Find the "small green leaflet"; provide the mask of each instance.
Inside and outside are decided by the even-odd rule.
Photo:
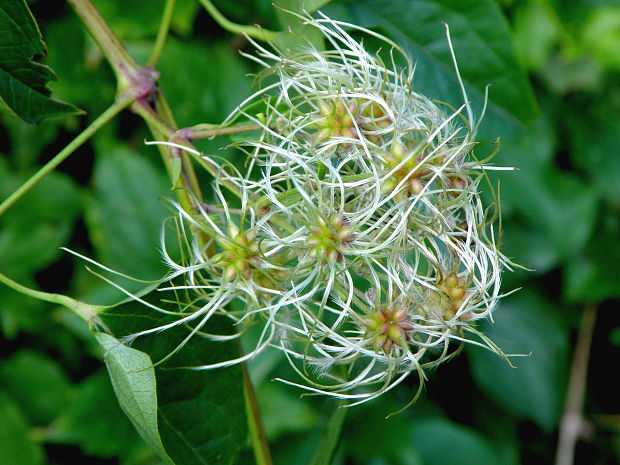
[[[141,436],[161,458],[171,462],[166,453],[162,444],[157,425],[157,398],[155,374],[153,365],[149,356],[145,353],[126,346],[110,335],[103,333],[95,333],[96,338],[105,350],[104,358],[112,383],[115,392],[121,406]]]

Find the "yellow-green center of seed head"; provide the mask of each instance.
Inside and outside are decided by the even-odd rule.
[[[467,290],[467,285],[464,279],[457,277],[455,273],[443,277],[437,286],[443,293],[439,298],[443,315],[450,318],[453,317],[465,301]],[[467,313],[463,316],[466,320]]]
[[[233,279],[239,277],[249,278],[253,264],[259,253],[258,243],[256,241],[256,232],[252,230],[246,231],[241,231],[235,226],[230,226],[227,237],[218,237],[216,240],[217,244],[221,247],[222,251],[216,258],[215,262],[224,268],[224,275],[225,279]]]
[[[308,242],[310,249],[310,255],[317,258],[320,262],[333,262],[342,260],[344,251],[349,244],[354,240],[355,236],[352,227],[339,215],[334,215],[328,221],[318,216],[317,224],[310,228],[310,236]]]
[[[366,327],[366,337],[370,338],[376,350],[380,350],[389,355],[395,345],[405,347],[407,341],[410,337],[413,326],[407,313],[407,309],[401,305],[391,303],[375,311],[363,321]]]
[[[392,145],[390,152],[385,157],[386,170],[391,173],[390,177],[382,184],[382,192],[389,193],[401,185],[399,195],[408,198],[413,195],[419,194],[423,189],[425,182],[422,178],[430,173],[429,169],[419,166],[418,156],[411,154],[412,149],[396,140]]]
[[[376,102],[372,101],[366,101],[361,107],[360,116],[361,114],[364,129],[371,131],[379,129],[385,129],[390,126],[391,120],[382,106]]]
[[[316,136],[317,141],[322,142],[337,137],[361,138],[363,136],[369,141],[377,145],[382,145],[383,137],[372,132],[389,127],[392,123],[384,108],[376,102],[361,97],[349,100],[340,99],[324,100],[318,103],[319,117],[314,124],[318,129]],[[346,143],[343,147],[347,147]]]
[[[352,138],[357,136],[354,120],[354,116],[357,110],[357,103],[350,103],[347,105],[340,99],[335,101],[321,101],[318,106],[321,117],[316,123],[319,129],[317,136],[317,140],[322,141],[328,140],[334,137],[347,137]]]

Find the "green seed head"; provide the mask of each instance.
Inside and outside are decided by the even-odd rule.
[[[388,304],[374,311],[363,321],[366,328],[366,336],[372,343],[376,350],[382,350],[387,356],[391,353],[394,346],[399,346],[404,348],[414,328],[408,316],[406,308],[398,304]]]

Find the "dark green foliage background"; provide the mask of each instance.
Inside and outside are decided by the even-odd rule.
[[[402,408],[416,392],[413,380],[377,400],[349,411],[333,465],[496,465],[553,463],[574,343],[585,303],[598,305],[584,413],[593,426],[592,441],[578,443],[576,463],[620,464],[620,385],[615,376],[620,350],[620,81],[620,8],[616,1],[546,0],[334,0],[322,9],[329,15],[389,34],[409,51],[417,63],[415,90],[458,107],[462,102],[448,52],[443,22],[447,23],[468,91],[477,112],[481,109],[486,84],[491,84],[489,109],[480,130],[480,154],[490,149],[498,136],[502,147],[495,163],[520,169],[491,176],[495,183],[501,178],[504,253],[532,270],[505,274],[505,290],[523,288],[504,300],[484,329],[506,352],[532,355],[513,359],[514,369],[492,354],[473,348],[431,374],[426,391],[415,406],[386,420],[386,415]],[[173,195],[156,149],[142,143],[151,137],[140,118],[126,112],[109,124],[0,219],[0,271],[23,284],[97,303],[118,301],[119,293],[86,270],[83,262],[58,249],[63,245],[141,279],[154,279],[166,272],[157,249],[162,219],[170,214],[165,200]],[[103,351],[84,323],[67,309],[35,301],[0,285],[0,465],[32,465],[74,463],[138,465],[163,464],[139,436],[118,405],[103,362]],[[41,0],[29,3],[49,51],[43,61],[59,78],[48,83],[54,97],[85,110],[87,114],[52,118],[34,127],[3,113],[0,120],[0,200],[5,198],[113,102],[116,81],[99,50],[65,2]],[[252,52],[248,42],[221,30],[194,0],[177,0],[171,33],[158,66],[161,86],[180,125],[220,122],[252,89],[252,64],[238,55],[238,50]],[[169,426],[186,422],[191,438],[204,437],[204,442],[176,452],[179,463],[253,463],[246,430],[241,385],[227,382],[241,377],[238,368],[207,373],[166,370],[166,364],[156,369],[160,402],[159,422],[165,446],[172,455]],[[299,397],[299,391],[269,380],[278,376],[296,379],[278,353],[268,353],[249,363],[276,465],[307,465],[313,457],[334,404],[324,398]],[[147,61],[165,1],[116,0],[95,0],[95,4],[138,62]],[[277,31],[281,21],[268,0],[222,1],[215,2],[225,15],[239,24],[260,24]],[[139,326],[145,308],[124,306],[104,318],[117,337]],[[225,354],[202,355],[200,343],[169,361],[182,365],[212,363]],[[228,139],[200,142],[200,149],[243,163],[238,152],[220,149]],[[158,346],[147,338],[133,347],[149,352],[155,362],[174,346]],[[237,418],[216,417],[214,405],[241,413]],[[217,445],[212,428],[225,426],[232,432]],[[200,409],[181,405],[184,396],[204,401]],[[54,102],[51,108],[67,114],[76,110]],[[116,314],[132,315],[119,324]],[[233,345],[221,349],[231,353],[239,350]]]

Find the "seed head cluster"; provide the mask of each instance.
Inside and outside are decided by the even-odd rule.
[[[449,360],[468,341],[501,353],[497,347],[476,329],[476,321],[489,317],[500,296],[500,272],[509,265],[498,249],[493,221],[498,209],[483,205],[480,192],[488,165],[474,156],[475,126],[467,100],[458,110],[436,102],[416,92],[412,86],[415,66],[396,44],[376,33],[322,16],[307,22],[321,32],[329,49],[322,51],[309,46],[300,52],[271,51],[255,43],[258,53],[250,58],[262,65],[263,88],[243,103],[224,124],[243,117],[260,125],[260,136],[237,144],[248,156],[243,173],[225,164],[214,184],[215,206],[197,205],[193,213],[179,209],[178,231],[185,241],[182,261],[164,254],[172,270],[170,279],[183,278],[182,288],[190,291],[191,303],[184,306],[177,321],[214,340],[231,339],[251,329],[258,335],[255,348],[243,357],[214,366],[222,366],[254,357],[268,346],[283,350],[300,379],[285,381],[312,391],[351,400],[352,404],[367,401],[388,390],[414,372],[423,384],[425,370]],[[231,319],[239,330],[236,336],[210,334],[208,320],[215,314]],[[382,55],[369,53],[352,35],[366,35],[382,42]],[[235,205],[223,192],[224,181],[238,186],[242,199]]]

